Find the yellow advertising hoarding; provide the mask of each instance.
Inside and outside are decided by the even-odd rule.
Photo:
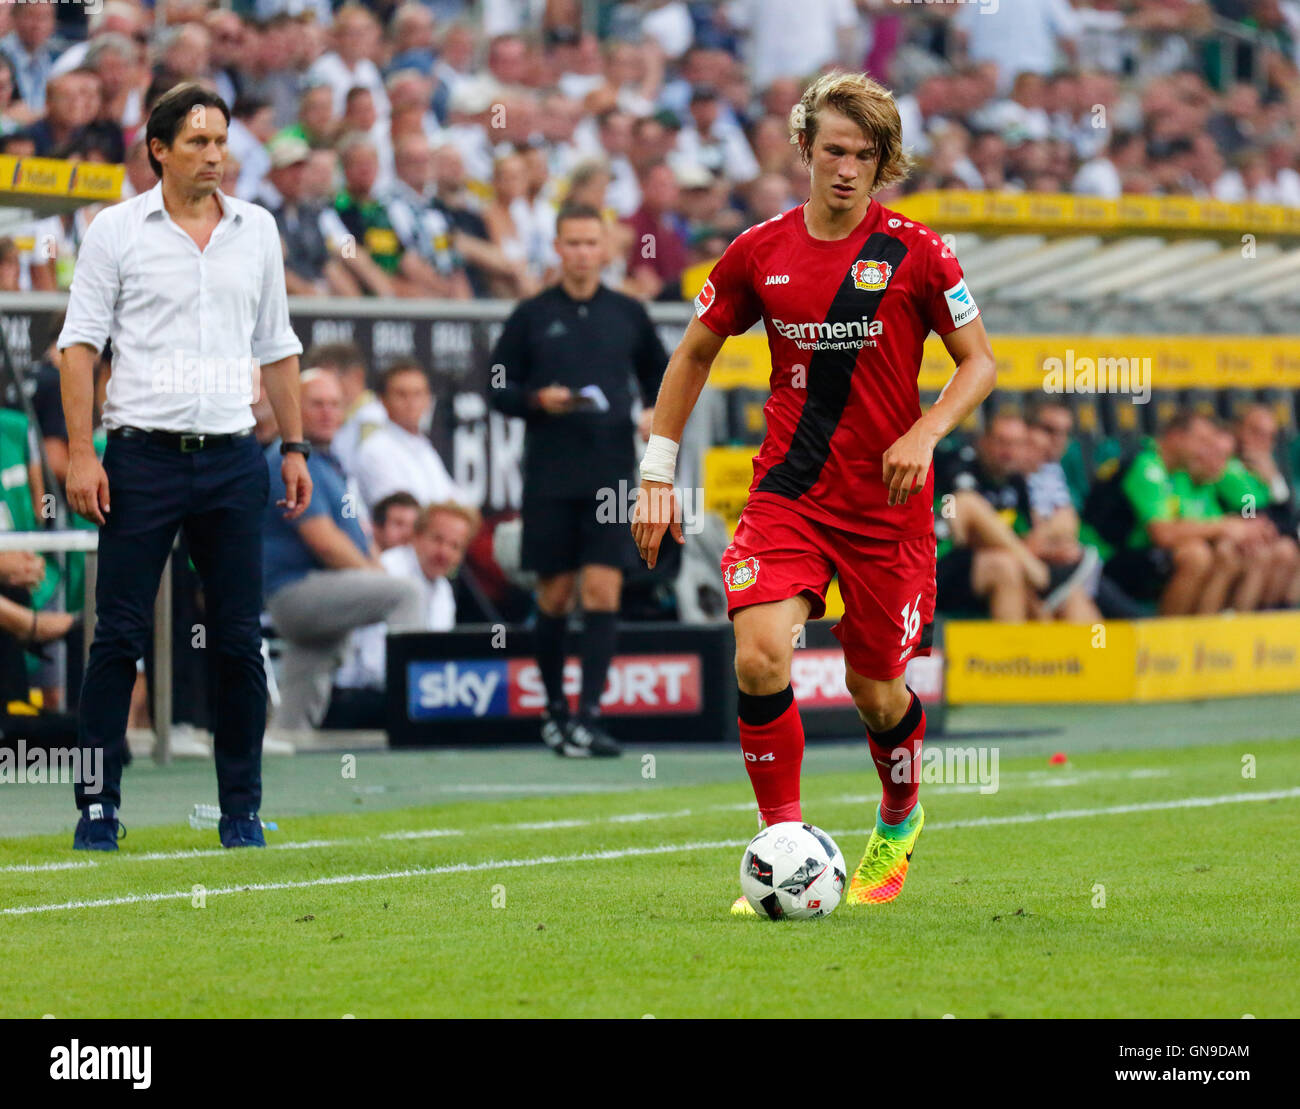
[[[1201,336],[1044,334],[991,337],[1000,391],[1043,391],[1054,368],[1068,400],[1071,392],[1094,394],[1117,390],[1105,388],[1106,382],[1136,382],[1155,390],[1246,388],[1300,389],[1300,345],[1288,338],[1239,335],[1205,335]],[[717,389],[752,388],[766,391],[772,367],[765,334],[752,333],[727,339],[711,373],[708,384]],[[942,390],[954,372],[954,364],[940,338],[931,334],[925,344],[917,385],[923,392]],[[1125,395],[1141,391],[1126,384],[1122,390]]]
[[[1006,625],[982,621],[952,621],[944,626],[948,700],[953,703],[1079,703],[1181,700],[1296,691],[1300,692],[1300,612],[1110,621],[1095,625],[1036,624]]]

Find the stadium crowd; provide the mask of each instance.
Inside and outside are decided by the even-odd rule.
[[[182,79],[210,83],[232,106],[225,192],[271,209],[282,235],[290,294],[451,298],[530,296],[555,276],[554,217],[565,202],[606,212],[614,243],[604,281],[643,300],[681,300],[737,233],[804,200],[809,180],[788,137],[787,115],[808,76],[835,64],[868,70],[896,89],[905,138],[918,162],[904,188],[1175,194],[1300,205],[1300,2],[1000,0],[999,4],[906,5],[878,0],[603,3],[515,0],[329,6],[326,0],[258,0],[225,8],[198,0],[106,0],[99,12],[47,3],[0,4],[0,151],[126,163],[127,196],[154,187],[142,129],[153,100]],[[994,413],[975,438],[935,459],[940,611],[1017,620],[1248,610],[1300,604],[1295,478],[1277,465],[1278,422],[1266,406],[1245,407],[1232,427],[1190,411],[1088,475],[1072,452],[1072,408],[1040,403]],[[383,715],[383,626],[441,631],[512,587],[493,560],[491,538],[426,436],[433,407],[426,367],[409,361],[369,366],[350,344],[328,344],[303,356],[303,416],[318,499],[293,528],[269,508],[266,565],[268,619],[284,644],[279,730],[372,724]],[[26,226],[0,242],[0,292],[67,287],[93,207]],[[0,556],[0,642],[19,647],[61,638],[73,620],[33,597],[59,570],[55,559]],[[48,352],[36,375],[35,412],[55,481],[67,472],[54,352]],[[5,480],[5,499],[39,505],[43,479],[25,422],[0,423],[0,457],[20,462],[27,483]],[[276,482],[275,422],[265,406],[254,410]],[[204,726],[199,675],[178,719]],[[17,696],[21,649],[0,670]]]
[[[554,275],[554,215],[564,201],[608,211],[617,239],[605,281],[641,298],[681,299],[684,272],[712,261],[736,233],[805,199],[808,180],[787,137],[786,117],[807,77],[835,64],[868,71],[896,91],[905,141],[919,161],[905,188],[1176,195],[1300,205],[1300,1],[1290,0],[1000,0],[995,3],[900,4],[887,0],[807,0],[803,3],[532,0],[416,0],[332,5],[326,0],[159,0],[155,8],[129,0],[105,0],[100,10],[39,1],[0,4],[0,151],[127,163],[129,195],[153,186],[141,127],[156,96],[183,79],[209,83],[233,107],[226,191],[274,210],[285,242],[292,293],[460,298],[528,296]],[[19,230],[19,289],[66,287],[90,210]]]

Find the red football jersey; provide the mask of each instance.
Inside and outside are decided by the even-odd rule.
[[[810,518],[867,536],[902,539],[933,532],[933,467],[923,488],[902,505],[888,506],[888,489],[881,478],[882,455],[921,415],[917,382],[925,337],[932,331],[944,336],[979,315],[955,256],[932,230],[872,201],[859,225],[844,240],[815,240],[806,229],[801,205],[739,234],[716,264],[695,302],[696,317],[721,336],[743,333],[762,317],[767,331],[772,360],[765,440],[755,457],[750,499],[776,497]]]

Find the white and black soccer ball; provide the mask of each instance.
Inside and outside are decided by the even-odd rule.
[[[742,893],[756,912],[772,919],[804,919],[829,915],[840,903],[846,884],[845,862],[840,849],[826,832],[809,824],[792,821],[772,825],[762,830],[748,845],[741,862],[740,879]]]

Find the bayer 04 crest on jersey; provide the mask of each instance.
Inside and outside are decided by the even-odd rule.
[[[840,849],[826,832],[810,824],[791,821],[772,825],[762,830],[749,844],[741,861],[740,880],[742,892],[755,911],[772,919],[805,919],[828,915],[840,903],[846,884],[845,862]]]

